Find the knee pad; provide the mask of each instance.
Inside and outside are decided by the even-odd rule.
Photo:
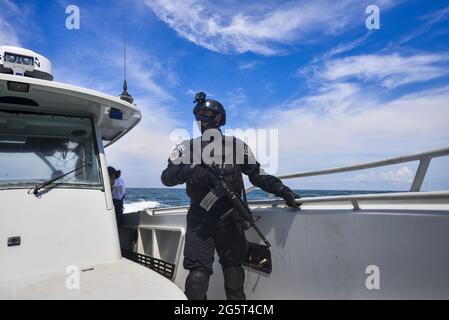
[[[189,300],[202,300],[206,299],[207,292],[209,283],[209,274],[202,271],[190,271],[186,279],[185,288],[185,294]]]
[[[246,298],[244,291],[244,285],[245,275],[244,270],[241,266],[233,267],[228,267],[223,269],[224,281],[226,295],[228,300],[245,300]]]

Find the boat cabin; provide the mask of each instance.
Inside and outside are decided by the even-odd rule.
[[[184,299],[184,293],[169,280],[153,271],[126,259],[122,258],[104,150],[105,146],[111,145],[139,123],[142,115],[135,105],[121,99],[84,88],[53,82],[52,65],[48,59],[32,51],[16,47],[0,46],[0,299],[21,298],[37,299],[48,298],[65,298],[100,299],[104,298],[161,299]],[[72,280],[78,280],[78,285],[66,285]]]

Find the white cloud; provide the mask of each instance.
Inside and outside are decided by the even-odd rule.
[[[156,187],[161,185],[160,178],[161,172],[166,166],[168,157],[171,149],[174,145],[174,142],[169,140],[171,131],[181,125],[165,110],[160,108],[160,106],[152,104],[150,100],[135,99],[142,112],[142,120],[140,124],[124,137],[106,149],[107,160],[109,164],[122,170],[123,176],[128,186],[139,187]]]
[[[340,111],[340,113],[352,105],[354,98],[358,95],[360,88],[355,84],[343,82],[338,83],[325,83],[318,89],[316,94],[309,95],[299,99],[294,100],[288,104],[291,109],[300,106],[304,106],[317,113],[321,112],[324,113],[330,113],[334,114]]]
[[[0,0],[0,6],[2,9],[0,12],[0,45],[4,45],[19,46],[21,45],[18,34],[18,30],[12,25],[7,21],[6,15],[14,15],[16,19],[22,15],[17,5],[12,2],[8,0]]]
[[[169,110],[169,106],[177,102],[171,94],[162,84],[163,80],[167,75],[158,60],[135,48],[130,48],[128,51],[129,55],[128,73],[129,92],[135,97],[135,101],[142,113],[142,120],[138,126],[116,143],[106,149],[108,162],[120,168],[128,185],[138,187],[161,186],[159,177],[166,165],[170,150],[175,143],[169,140],[171,131],[181,126]],[[119,70],[122,64],[120,60],[115,60],[115,65]],[[170,77],[167,82],[171,82]]]
[[[445,147],[448,147],[449,135],[448,121],[449,117],[449,87],[406,95],[387,102],[382,101],[382,95],[378,91],[370,95],[365,95],[361,87],[351,84],[341,83],[325,87],[316,94],[304,97],[288,103],[283,110],[278,107],[258,114],[254,120],[263,128],[277,128],[279,132],[279,169],[277,174],[283,174],[328,168],[343,165],[349,165]],[[340,189],[354,187],[348,181],[338,180],[338,176],[324,176],[319,180],[315,178],[288,181],[294,186],[301,188],[307,187],[324,189],[334,187]],[[387,174],[382,177],[392,179],[396,175]],[[319,184],[308,184],[310,181],[321,181]],[[370,188],[370,184],[365,184],[366,188]]]
[[[128,64],[128,78],[129,92],[134,96],[135,101],[142,113],[142,120],[139,125],[124,137],[106,149],[108,163],[121,169],[128,185],[137,187],[160,186],[161,184],[159,177],[166,165],[170,150],[175,143],[169,140],[171,131],[181,126],[169,111],[169,106],[177,101],[160,82],[165,77],[164,68],[153,58],[135,48],[129,48],[129,60],[134,62]],[[110,69],[121,70],[122,63],[119,59],[111,60]]]
[[[426,21],[426,24],[434,24],[445,20],[449,18],[449,6],[446,6],[446,7],[431,13],[427,14],[420,18],[423,20]]]
[[[72,54],[72,58],[69,62],[63,63],[59,63],[59,57],[54,62],[54,68],[55,80],[84,87],[89,87],[96,90],[112,94],[117,95],[121,92],[123,80],[123,57],[120,42],[113,44],[105,43],[102,50],[85,47],[81,47]],[[175,98],[167,90],[163,83],[169,83],[172,81],[165,68],[158,59],[135,47],[128,46],[127,51],[127,73],[128,91],[132,96],[135,92],[140,99],[152,101],[152,106],[155,103],[171,103],[175,102]],[[64,57],[71,48],[65,49],[60,56]],[[102,56],[101,63],[97,63],[97,56]]]
[[[255,119],[274,128],[279,128],[279,174],[320,169],[342,165],[348,165],[434,149],[448,147],[449,135],[449,85],[433,89],[423,89],[400,95],[393,89],[408,83],[423,83],[449,74],[448,55],[444,53],[424,53],[406,56],[395,53],[385,54],[351,56],[339,59],[328,59],[331,55],[325,55],[322,61],[316,61],[299,72],[305,75],[311,92],[305,96],[286,102],[266,112],[257,114]],[[360,174],[357,179],[359,183],[369,189],[371,184],[366,179],[374,179],[379,182],[409,182],[411,178],[409,171],[403,169],[380,173]],[[350,179],[341,179],[328,176],[321,179],[324,184],[333,182],[337,188],[351,188]],[[305,181],[301,180],[295,185],[304,186]],[[390,97],[385,98],[386,88]]]
[[[362,36],[351,41],[347,43],[342,43],[337,46],[324,55],[323,58],[324,59],[330,58],[332,56],[347,52],[352,50],[362,45],[370,36],[374,34],[374,30],[369,30]]]
[[[227,102],[228,100],[227,107],[231,112],[239,105],[244,104],[242,103],[246,102],[247,98],[245,91],[243,88],[238,88],[228,93],[227,94]]]
[[[379,82],[384,87],[390,89],[403,85],[415,82],[423,82],[449,74],[449,69],[447,64],[449,57],[449,53],[433,54],[418,54],[407,56],[394,53],[393,54],[352,56],[344,58],[327,61],[323,68],[319,68],[315,75],[330,81],[353,79],[365,81],[374,81]]]
[[[18,14],[21,12],[17,5],[13,2],[10,0],[0,0],[0,5],[2,6],[3,10],[3,12],[10,12],[14,14]]]
[[[364,9],[371,1],[344,0],[338,1],[323,0],[311,1],[290,1],[280,4],[276,2],[245,1],[245,2],[230,1],[220,3],[202,0],[145,0],[146,4],[151,8],[158,17],[176,31],[179,35],[196,44],[213,51],[227,53],[235,53],[253,52],[265,55],[274,55],[283,51],[283,46],[303,41],[312,35],[334,35],[342,32],[351,26],[358,25],[365,18]],[[381,0],[376,3],[385,11],[399,1],[387,0]]]
[[[0,44],[3,45],[20,46],[20,42],[17,34],[13,27],[6,21],[0,16]]]
[[[127,73],[132,80],[134,85],[138,86],[140,90],[147,92],[159,101],[169,101],[174,102],[175,98],[160,84],[160,80],[167,76],[168,82],[173,83],[172,74],[164,72],[165,70],[157,60],[136,49],[133,49],[129,51],[127,67]],[[120,61],[117,61],[117,68],[121,67],[124,64]]]
[[[257,66],[261,64],[261,62],[259,61],[246,61],[248,62],[243,62],[239,63],[238,68],[240,70],[254,70]]]
[[[425,15],[419,19],[424,21],[424,24],[423,24],[404,37],[398,41],[397,45],[401,45],[414,39],[426,33],[430,30],[433,25],[444,21],[448,19],[449,15],[449,6]]]
[[[409,168],[404,166],[396,170],[392,170],[388,171],[380,172],[371,171],[367,173],[358,173],[352,178],[347,179],[348,182],[365,183],[375,182],[373,183],[382,182],[404,184],[409,184],[413,182],[414,173]]]

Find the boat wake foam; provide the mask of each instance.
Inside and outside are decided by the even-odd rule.
[[[162,205],[159,202],[155,201],[136,201],[138,202],[125,203],[124,206],[124,213],[129,213],[141,211],[148,209],[159,207]]]

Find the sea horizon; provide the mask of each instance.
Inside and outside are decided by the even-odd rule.
[[[147,209],[162,207],[189,205],[190,200],[186,194],[185,188],[175,187],[128,187],[124,201],[124,213],[128,213],[146,210]],[[382,190],[347,190],[325,189],[292,189],[302,197],[334,196],[341,195],[367,194],[378,193],[385,193],[400,192],[402,191]],[[248,200],[260,200],[269,198],[267,193],[259,189],[255,189],[247,194]]]

